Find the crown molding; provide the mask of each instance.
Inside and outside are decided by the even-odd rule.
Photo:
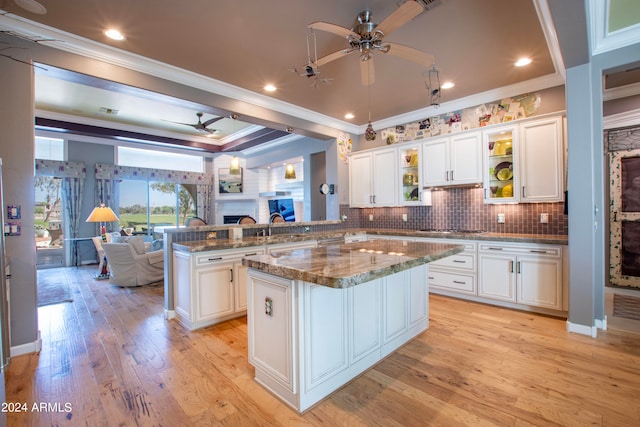
[[[637,125],[640,124],[640,109],[634,109],[636,110],[627,111],[622,113],[614,114],[607,116],[603,117],[603,130],[619,128]]]
[[[437,106],[430,106],[423,109],[417,110],[378,121],[372,124],[375,129],[382,129],[395,126],[401,124],[418,121],[444,113],[463,109],[502,99],[507,97],[519,95],[562,85],[565,85],[565,80],[560,74],[556,73],[507,86],[502,87],[465,97],[443,103]],[[359,134],[364,134],[367,125],[360,126]]]

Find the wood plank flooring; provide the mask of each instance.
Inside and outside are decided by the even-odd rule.
[[[14,357],[6,373],[7,402],[27,404],[28,412],[8,413],[8,426],[206,426],[346,426],[640,426],[640,335],[615,331],[600,332],[597,339],[566,332],[564,320],[431,295],[430,329],[304,414],[298,415],[253,381],[253,369],[247,362],[246,317],[194,332],[185,331],[177,322],[163,319],[163,291],[162,287],[120,288],[92,280],[94,266],[69,269],[73,302],[41,307],[38,316],[44,346],[40,354]],[[49,404],[48,410],[33,411],[33,404]]]

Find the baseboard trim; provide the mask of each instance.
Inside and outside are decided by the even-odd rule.
[[[37,332],[37,339],[33,342],[15,346],[10,347],[10,353],[11,357],[15,357],[21,355],[40,352],[42,347],[42,343],[41,334],[39,330]]]
[[[607,317],[605,314],[604,319],[597,319],[595,320],[595,324],[596,328],[606,331],[607,329]]]
[[[175,318],[176,318],[176,314],[175,310],[169,310],[165,309],[165,319],[167,320],[171,320]]]
[[[581,325],[572,323],[567,320],[566,325],[566,329],[568,332],[591,336],[593,338],[597,338],[597,327],[595,326]]]

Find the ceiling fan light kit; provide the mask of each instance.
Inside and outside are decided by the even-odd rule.
[[[384,38],[413,19],[434,4],[438,4],[440,0],[418,2],[414,0],[407,0],[379,24],[374,23],[372,19],[373,13],[369,10],[362,11],[358,14],[351,30],[335,24],[319,21],[307,25],[310,30],[319,30],[334,34],[346,39],[350,46],[317,59],[313,63],[315,72],[318,67],[357,51],[359,54],[362,84],[369,87],[374,83],[375,79],[373,67],[373,52],[377,51],[385,54],[389,54],[435,69],[435,56],[414,48],[391,42],[385,42]],[[371,102],[369,98],[369,120],[365,133],[365,140],[370,141],[375,140],[376,134],[371,123]],[[436,102],[439,98],[439,80],[436,95],[438,95]],[[432,94],[432,104],[435,102]]]

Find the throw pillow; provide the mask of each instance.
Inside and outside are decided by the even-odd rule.
[[[151,250],[154,251],[160,250],[163,249],[163,240],[161,239],[155,239],[151,244]]]
[[[144,238],[140,236],[133,236],[128,238],[128,243],[133,247],[135,252],[139,255],[145,254]]]

